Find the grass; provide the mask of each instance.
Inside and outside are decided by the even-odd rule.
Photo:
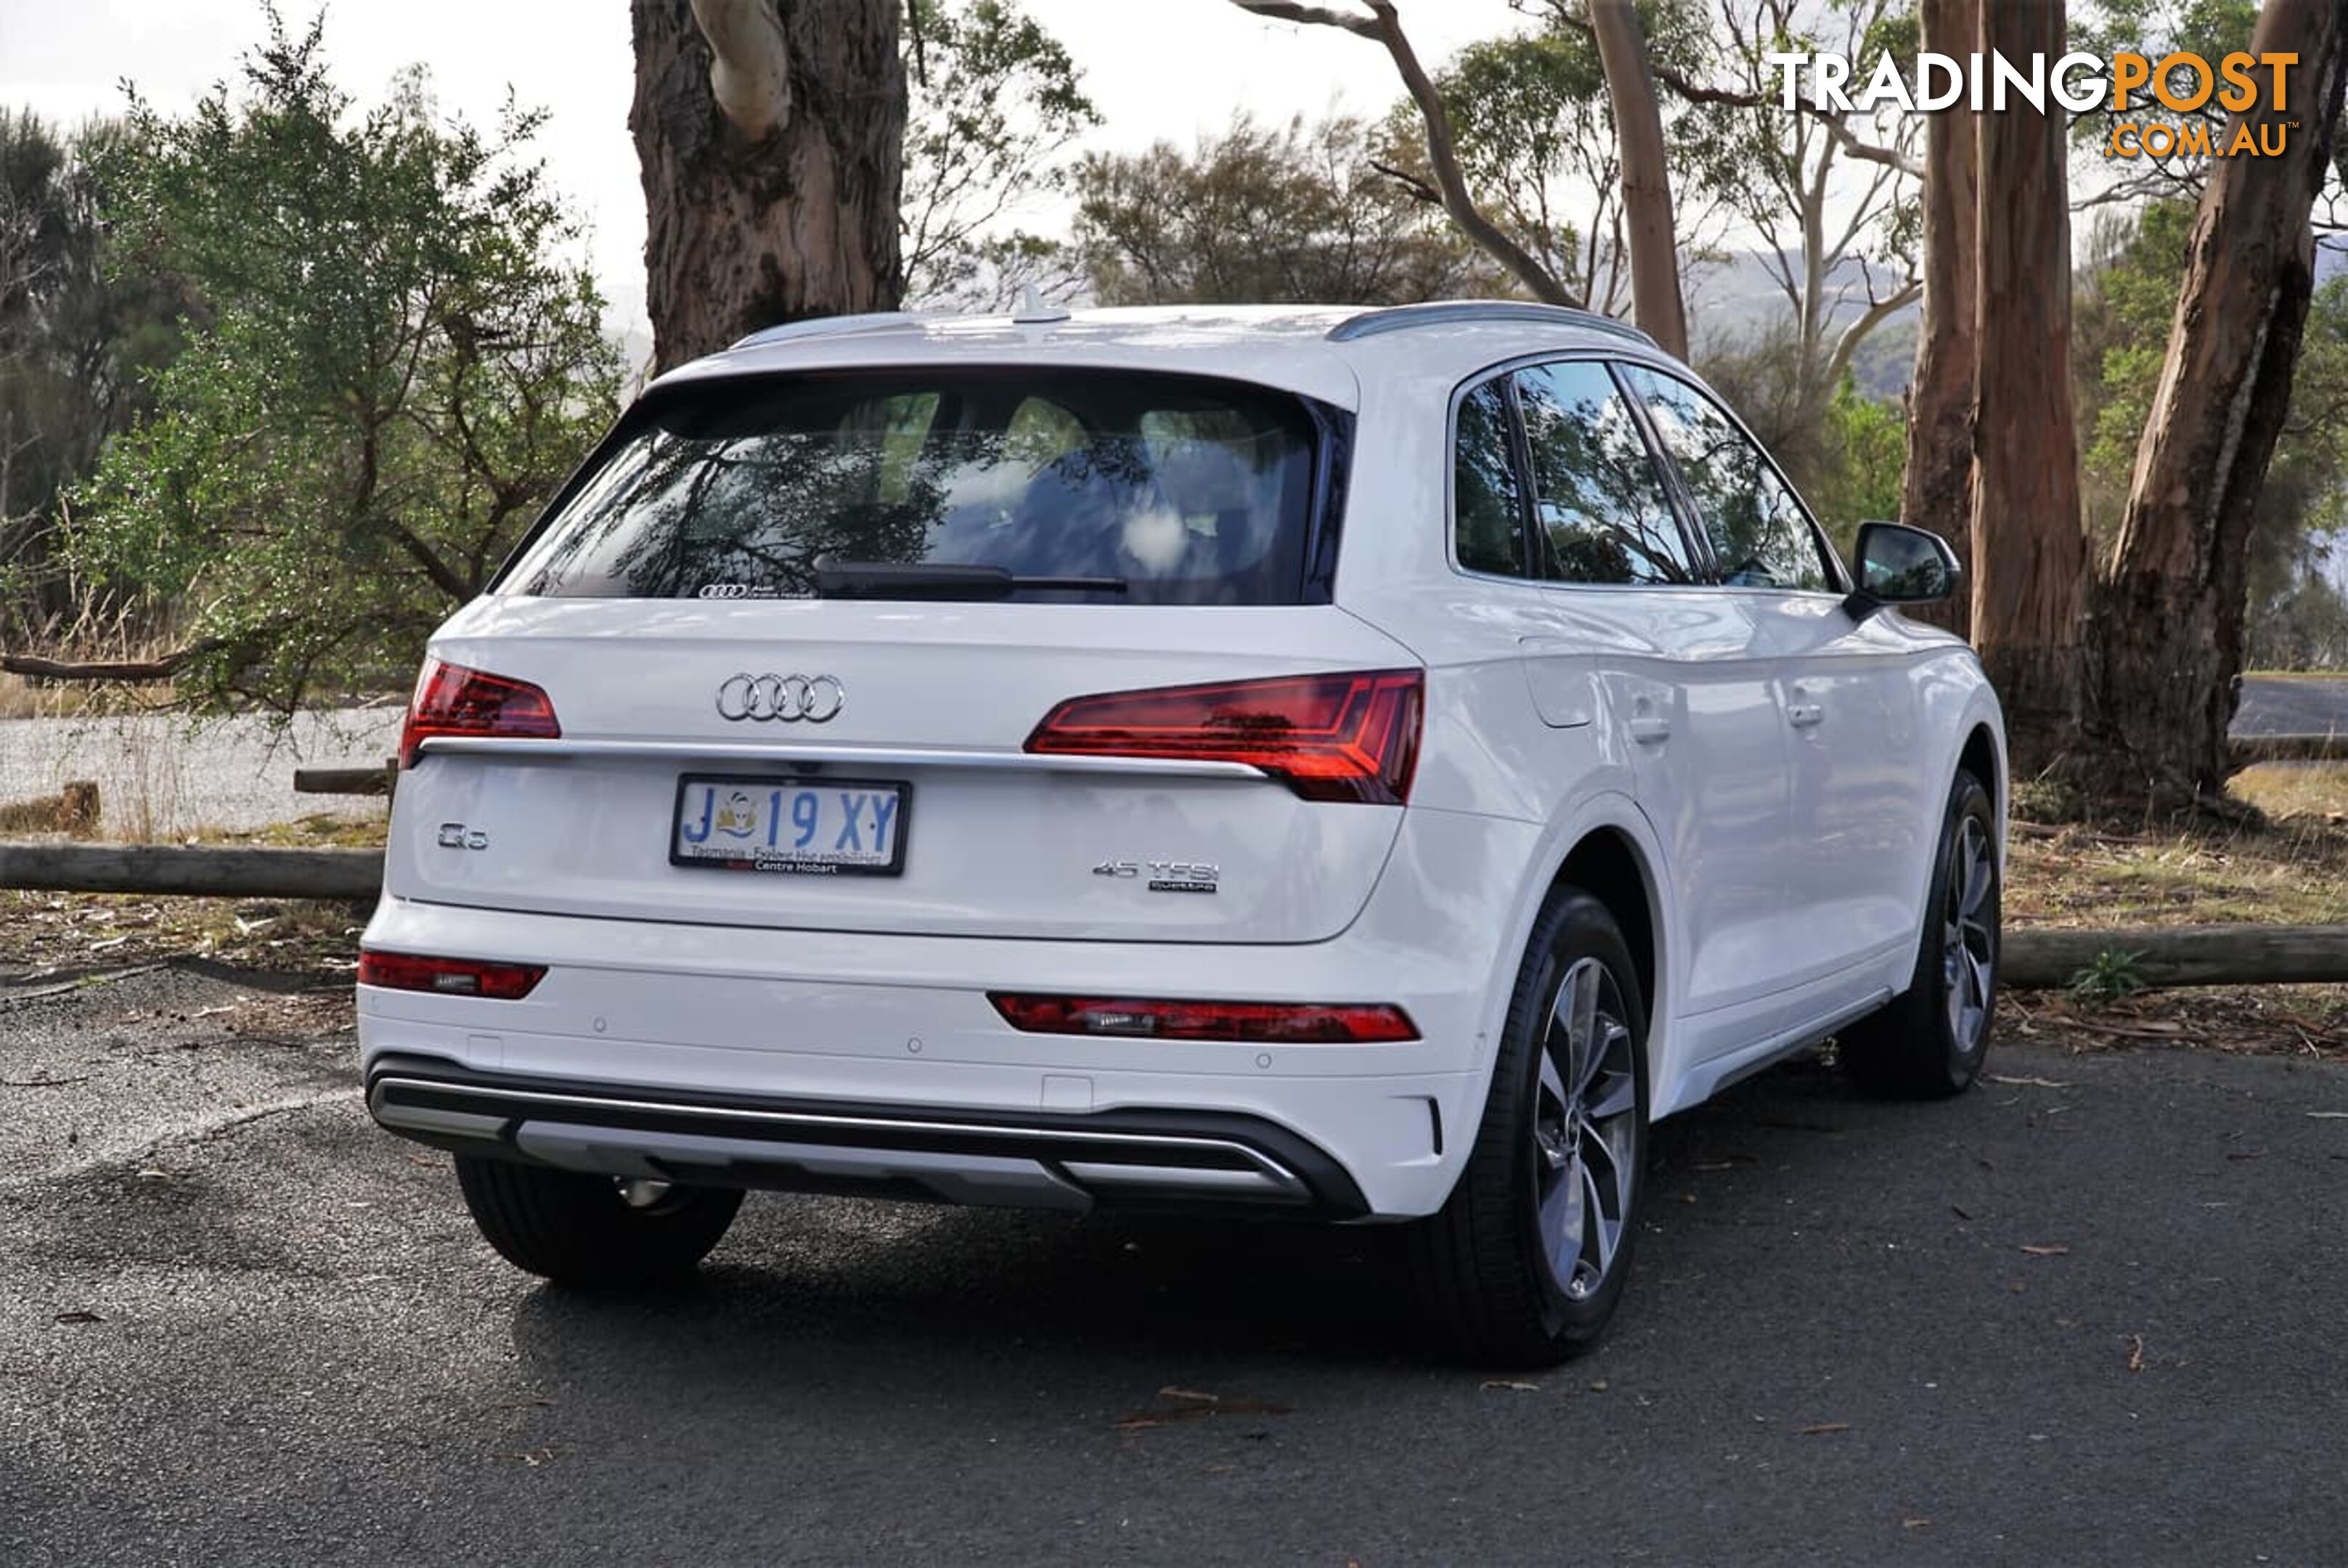
[[[386,843],[388,816],[381,806],[368,811],[316,813],[290,823],[283,823],[246,831],[210,829],[198,832],[194,840],[201,843],[282,847],[382,848]]]
[[[2324,763],[2263,764],[2247,770],[2232,780],[2235,794],[2278,820],[2321,820],[2333,825],[2348,825],[2348,764]]]
[[[2019,819],[2013,825],[2004,910],[2008,929],[2037,925],[2093,928],[2229,923],[2326,924],[2348,922],[2348,764],[2265,764],[2236,776],[2233,791],[2268,815],[2263,825],[2134,833],[2083,825],[2043,826]],[[2348,1061],[2348,986],[2273,986],[2137,990],[2133,964],[2116,948],[2063,991],[2006,994],[2000,1001],[2000,1036],[2080,1050],[2161,1044]]]
[[[2005,915],[2013,925],[2116,927],[2249,922],[2318,924],[2348,922],[2348,764],[2265,764],[2237,776],[2236,792],[2269,815],[2264,825],[2134,833],[2090,825],[2042,826],[2018,821],[2012,832]]]

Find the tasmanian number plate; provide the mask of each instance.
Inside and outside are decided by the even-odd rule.
[[[688,775],[680,780],[671,834],[669,861],[676,866],[804,875],[901,875],[903,866],[909,786],[901,783],[833,779]]]

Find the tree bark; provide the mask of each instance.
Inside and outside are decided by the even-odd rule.
[[[2236,701],[2232,679],[2241,667],[2248,548],[2256,500],[2286,414],[2314,277],[2310,211],[2328,170],[2343,99],[2343,0],[2267,0],[2250,46],[2255,55],[2296,54],[2284,108],[2276,108],[2271,72],[2261,68],[2259,101],[2230,121],[2224,138],[2281,134],[2281,156],[2232,155],[2216,159],[2198,212],[2165,365],[2140,444],[2119,535],[2099,592],[2094,645],[2099,738],[2128,768],[2128,783],[2158,806],[2187,807],[2220,794],[2230,758],[2227,736]]]
[[[152,683],[169,681],[193,661],[232,645],[230,639],[208,638],[153,659],[76,661],[0,651],[0,671],[43,680]]]
[[[1981,220],[1976,224],[1978,375],[1974,408],[1974,478],[1971,519],[1975,562],[1972,617],[1975,644],[2004,704],[2013,772],[2029,778],[2077,762],[2082,696],[2079,628],[2087,552],[2081,521],[2069,365],[2071,267],[2064,119],[2013,102],[2004,112],[1977,116]],[[2065,51],[2065,6],[2046,0],[1982,0],[1980,49],[2019,61],[2042,53],[2051,61]]]
[[[647,204],[647,301],[658,372],[718,350],[761,328],[815,316],[895,308],[901,291],[899,204],[906,88],[898,46],[901,5],[894,0],[699,0],[713,30],[695,24],[695,0],[631,0],[637,78],[631,117]],[[720,67],[709,37],[724,39],[731,52]]]
[[[1615,122],[1632,272],[1633,307],[1637,323],[1666,352],[1685,360],[1688,349],[1669,175],[1659,109],[1643,34],[1632,0],[1592,0],[1591,13]]]
[[[1976,257],[1979,192],[1977,116],[1961,104],[1931,115],[1927,127],[1927,159],[1922,188],[1922,307],[1918,349],[1910,394],[1908,441],[1901,509],[1903,521],[1941,535],[1973,575],[1971,522],[1976,354]],[[1977,46],[1980,0],[1922,0],[1920,9],[1921,49],[1962,58]],[[1923,609],[1924,617],[1963,636],[1971,630],[1970,601],[1962,598]]]

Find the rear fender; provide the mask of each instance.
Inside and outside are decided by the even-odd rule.
[[[1646,999],[1649,1020],[1647,1049],[1650,1104],[1664,1103],[1682,1068],[1673,1050],[1674,986],[1681,938],[1679,914],[1664,893],[1668,883],[1659,835],[1635,800],[1624,791],[1611,789],[1577,795],[1550,823],[1529,863],[1540,869],[1520,885],[1485,992],[1488,999],[1478,1035],[1476,1062],[1478,1090],[1468,1107],[1468,1129],[1481,1122],[1509,1002],[1534,926],[1571,854],[1593,835],[1611,831],[1628,842],[1641,875],[1652,916],[1653,993]],[[1472,1131],[1458,1141],[1463,1151],[1473,1143]]]

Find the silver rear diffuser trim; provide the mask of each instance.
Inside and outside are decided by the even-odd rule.
[[[1313,1205],[1321,1195],[1298,1170],[1248,1141],[1203,1133],[922,1118],[851,1110],[683,1102],[560,1087],[525,1089],[477,1081],[458,1082],[390,1072],[369,1085],[369,1111],[385,1128],[448,1147],[613,1177],[790,1190],[889,1190],[952,1203],[1082,1211],[1099,1199]]]

